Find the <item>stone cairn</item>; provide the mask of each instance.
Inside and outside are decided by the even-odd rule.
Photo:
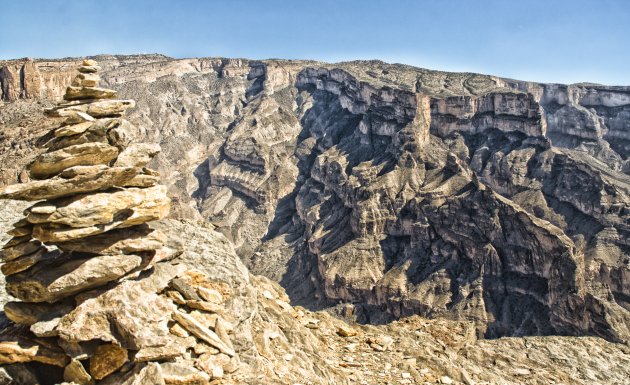
[[[197,384],[214,383],[238,367],[238,359],[229,336],[232,326],[219,315],[226,295],[200,272],[192,271],[173,261],[182,251],[169,244],[167,237],[146,223],[166,217],[170,204],[165,187],[159,184],[159,174],[145,166],[160,150],[159,145],[131,143],[135,128],[121,116],[136,104],[134,100],[116,100],[116,91],[99,87],[99,67],[94,60],[84,60],[62,101],[45,113],[61,119],[63,124],[46,135],[48,149],[28,166],[30,181],[0,190],[0,198],[38,202],[25,210],[25,218],[17,222],[9,233],[12,237],[0,252],[1,270],[6,277],[6,291],[18,300],[5,304],[5,315],[13,323],[0,333],[0,365],[35,363],[53,366],[45,373],[55,373],[69,384]]]

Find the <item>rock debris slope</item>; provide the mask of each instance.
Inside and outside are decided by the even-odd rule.
[[[331,64],[302,61],[256,61],[210,58],[174,60],[160,55],[100,57],[104,82],[121,94],[139,103],[128,115],[138,137],[163,147],[151,164],[161,174],[173,201],[172,216],[208,220],[233,243],[250,270],[281,282],[294,302],[314,307],[331,307],[341,302],[354,304],[348,316],[364,322],[380,323],[411,314],[475,321],[478,334],[489,337],[541,334],[598,335],[612,341],[629,340],[628,234],[629,206],[630,92],[629,88],[586,84],[565,85],[532,83],[475,74],[447,73],[373,61]],[[4,181],[27,180],[20,168],[38,143],[34,138],[51,123],[34,112],[62,93],[61,85],[70,81],[74,59],[3,62],[0,75],[4,104],[0,117],[4,130],[0,156]]]
[[[0,198],[11,199],[2,214],[9,220],[20,206],[15,200],[38,202],[23,209],[25,217],[11,224],[2,224],[9,236],[0,253],[9,301],[4,304],[5,321],[0,336],[0,383],[13,384],[143,384],[171,384],[188,385],[247,383],[348,383],[342,370],[317,358],[325,346],[317,336],[307,332],[309,325],[318,322],[304,311],[292,308],[281,288],[261,277],[251,277],[226,239],[205,222],[196,224],[173,221],[152,222],[167,216],[170,202],[156,172],[145,166],[160,150],[159,145],[132,143],[134,128],[122,115],[136,104],[131,100],[117,100],[115,91],[98,87],[98,65],[92,60],[85,60],[62,101],[46,113],[63,121],[47,135],[46,151],[28,164],[27,182],[2,188]]]
[[[103,71],[93,60],[83,62],[77,76],[72,61],[8,63],[0,73],[2,87],[3,161],[6,180],[18,179],[21,183],[2,188],[0,196],[10,200],[1,208],[0,229],[9,232],[2,251],[9,302],[5,305],[6,326],[0,334],[0,383],[151,384],[451,384],[536,384],[541,383],[624,384],[630,376],[628,346],[593,337],[533,337],[480,340],[482,335],[597,334],[613,341],[627,340],[626,280],[627,182],[623,139],[612,150],[603,127],[623,137],[624,90],[591,88],[563,99],[563,89],[476,75],[446,74],[378,63],[347,63],[334,67],[322,63],[212,59],[171,60],[160,56],[102,58]],[[351,325],[329,314],[291,306],[283,288],[268,279],[250,274],[235,252],[253,268],[283,282],[295,301],[327,306],[339,316],[377,323],[417,313],[454,319],[429,320],[415,315],[383,325]],[[165,219],[171,202],[150,164],[162,171],[178,217],[196,213],[214,223]],[[575,122],[577,114],[603,117],[591,137]],[[59,94],[59,86],[71,82],[62,102],[47,110],[47,118],[34,112]],[[554,148],[548,138],[552,129],[565,144]],[[47,152],[30,156],[29,150],[43,144]],[[99,87],[99,73],[110,86],[118,91]],[[579,103],[597,104],[591,111],[578,107]],[[549,107],[552,90],[559,106]],[[26,218],[13,221],[22,207]],[[16,199],[38,203],[23,207]],[[163,144],[140,144],[140,138]]]

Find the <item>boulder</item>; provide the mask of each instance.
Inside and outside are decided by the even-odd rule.
[[[173,308],[173,303],[162,296],[155,294],[163,289],[174,276],[180,272],[180,267],[165,263],[157,265],[151,270],[146,273],[146,277],[139,281],[125,281],[114,288],[85,301],[80,304],[71,312],[63,317],[57,329],[60,338],[67,341],[84,342],[97,339],[102,341],[115,342],[128,349],[136,350],[149,347],[164,346],[172,339],[167,325]]]

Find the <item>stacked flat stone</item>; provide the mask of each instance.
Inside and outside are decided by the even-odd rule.
[[[0,191],[0,198],[38,202],[24,211],[25,218],[16,223],[9,234],[13,236],[0,253],[7,292],[20,301],[8,302],[4,309],[7,317],[16,324],[28,326],[29,332],[15,332],[12,340],[5,337],[0,345],[0,363],[28,362],[32,360],[64,367],[74,358],[67,347],[78,344],[70,335],[60,339],[57,328],[61,320],[89,296],[88,291],[103,288],[133,277],[150,268],[157,262],[173,256],[172,250],[164,247],[165,237],[160,231],[152,229],[147,223],[167,216],[170,204],[165,187],[159,184],[158,173],[145,166],[160,150],[159,145],[131,143],[134,127],[123,118],[125,111],[135,105],[134,100],[118,100],[116,91],[99,87],[98,64],[92,60],[84,60],[78,73],[66,91],[65,100],[46,112],[49,116],[62,118],[63,124],[50,132],[46,152],[40,155],[29,165],[30,182],[9,186]],[[110,344],[95,348],[107,356],[126,349]]]
[[[203,385],[238,370],[239,360],[228,334],[234,327],[224,319],[224,303],[229,292],[222,283],[210,280],[204,273],[190,269],[176,257],[182,253],[181,243],[146,224],[168,215],[170,202],[156,172],[145,166],[161,149],[156,145],[130,143],[135,128],[121,116],[136,103],[131,100],[117,100],[115,91],[98,87],[99,80],[97,63],[86,59],[65,95],[64,100],[46,113],[63,120],[63,124],[48,134],[47,150],[29,165],[30,181],[0,189],[0,199],[36,201],[9,233],[13,236],[0,252],[1,270],[6,277],[6,291],[18,300],[5,304],[4,313],[14,324],[0,331],[0,365],[36,362],[63,368],[63,380],[70,384],[190,384]],[[47,378],[47,382],[62,380]]]

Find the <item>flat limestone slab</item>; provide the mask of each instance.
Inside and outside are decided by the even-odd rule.
[[[41,263],[27,271],[7,277],[7,282],[6,286],[7,292],[17,298],[27,302],[47,302],[52,303],[69,296],[86,290],[104,285],[121,277],[139,266],[142,262],[142,257],[133,255],[117,255],[115,256],[97,256],[92,258],[70,259],[58,265]]]
[[[117,148],[105,143],[95,142],[97,143],[85,143],[67,147],[59,150],[41,154],[30,166],[30,174],[33,179],[43,179],[48,178],[74,166],[82,166],[101,165],[106,164],[117,157],[119,152]]]
[[[87,237],[56,244],[56,246],[65,251],[86,252],[104,255],[123,254],[127,254],[160,249],[167,241],[166,236],[161,231],[152,229],[146,225],[141,225],[132,227],[120,229],[115,229],[105,233]]]
[[[135,107],[135,101],[131,100],[124,100],[113,99],[109,100],[104,100],[90,103],[86,103],[68,106],[62,106],[45,111],[52,117],[63,117],[68,116],[71,111],[84,113],[94,118],[122,115],[127,109]]]
[[[160,185],[144,189],[133,188],[87,195],[81,195],[59,201],[56,206],[54,212],[47,214],[30,213],[27,218],[29,222],[36,224],[33,230],[33,237],[44,242],[61,242],[102,233],[115,228],[128,227],[163,218],[168,215],[170,200],[166,194],[166,187]]]
[[[111,167],[100,165],[98,166],[76,166],[66,170],[57,176],[50,179],[34,181],[18,184],[8,186],[0,190],[0,199],[10,199],[31,201],[35,201],[45,199],[55,199],[77,194],[102,190],[116,186],[121,186],[134,178],[140,170],[133,167]]]
[[[57,347],[49,346],[44,346],[24,338],[15,337],[17,339],[10,341],[4,341],[0,342],[0,365],[16,363],[37,362],[55,366],[64,367],[68,361],[68,358],[62,350]]]
[[[97,99],[108,99],[117,97],[117,92],[114,90],[96,87],[91,87],[85,86],[81,87],[75,86],[68,86],[64,98],[66,100]]]

